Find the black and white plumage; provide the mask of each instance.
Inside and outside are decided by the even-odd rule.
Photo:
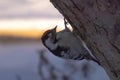
[[[83,45],[82,41],[75,36],[72,31],[69,30],[69,27],[68,29],[66,25],[67,23],[64,19],[65,23],[65,29],[59,32],[56,32],[57,25],[54,29],[52,29],[47,31],[43,34],[42,39],[41,37],[43,43],[53,54],[57,56],[65,59],[80,60],[84,59],[89,60],[91,60],[97,62],[99,64],[100,64],[96,58],[91,54],[90,53]]]
[[[58,39],[55,37],[57,36],[56,31],[57,25],[56,27],[50,30],[47,30],[43,35],[41,38],[42,42],[45,46],[46,48],[47,46],[48,50],[50,50],[53,54],[57,56],[61,56],[60,53],[61,55],[61,51],[67,52],[66,51],[69,49],[61,47],[58,45]]]

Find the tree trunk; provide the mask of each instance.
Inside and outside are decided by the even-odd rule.
[[[99,60],[101,64],[104,68],[108,74],[111,80],[120,80],[120,0],[50,0],[54,6],[58,9],[61,14],[66,18],[73,28],[76,34],[78,35],[84,40],[88,47],[92,52],[95,57]]]

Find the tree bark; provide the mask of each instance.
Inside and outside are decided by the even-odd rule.
[[[84,40],[88,47],[92,52],[95,57],[99,60],[101,64],[104,68],[109,76],[111,80],[120,80],[120,0],[50,0],[55,7],[56,8],[57,8],[62,15],[66,18],[73,28],[76,34],[78,35]]]

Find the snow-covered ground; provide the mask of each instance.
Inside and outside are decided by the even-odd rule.
[[[18,78],[21,78],[21,80],[40,80],[40,75],[38,73],[39,58],[38,51],[44,48],[40,43],[36,42],[24,42],[22,43],[7,43],[9,44],[0,43],[0,80],[18,80]],[[90,74],[89,79],[83,77],[82,73],[81,73],[80,69],[75,72],[74,73],[72,78],[75,78],[72,80],[109,80],[109,79],[104,70],[99,66],[95,63],[91,61],[89,64],[90,66]],[[49,57],[49,61],[58,68],[62,70],[64,74],[69,74],[69,68],[64,65],[65,60],[58,58],[53,55],[48,52],[47,50],[45,54],[48,59]],[[84,64],[85,61],[69,61],[69,60],[65,62],[69,62],[67,64],[70,62],[74,63],[74,65]],[[82,67],[83,66],[79,67],[82,68]],[[59,73],[58,74],[59,76]]]

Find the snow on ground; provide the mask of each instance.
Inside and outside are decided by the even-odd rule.
[[[21,80],[40,80],[40,75],[39,77],[38,70],[39,58],[38,51],[44,48],[40,43],[36,42],[25,42],[21,43],[12,43],[6,44],[0,43],[0,80],[17,80],[17,78],[21,78]],[[109,79],[104,70],[99,66],[95,63],[91,61],[89,64],[90,64],[90,72],[89,79],[83,77],[83,76],[80,70],[82,69],[76,70],[76,71],[73,75],[74,80],[109,80]],[[85,60],[81,61],[72,61],[68,60],[66,61],[57,57],[53,55],[47,50],[45,54],[48,59],[49,57],[49,61],[58,68],[64,72],[62,73],[69,74],[70,72],[71,71],[67,68],[70,66],[66,66],[64,65],[65,63],[63,62],[68,62],[65,64],[73,63],[75,65],[80,65],[79,69],[80,68],[82,68],[82,65],[80,64],[84,64]],[[59,76],[59,73],[58,74]]]

